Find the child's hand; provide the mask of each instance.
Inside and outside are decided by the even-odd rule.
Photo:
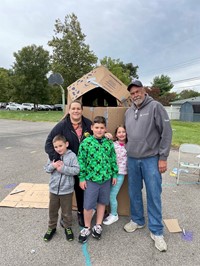
[[[83,191],[84,190],[87,188],[87,185],[86,181],[83,181],[79,183],[79,185]]]
[[[56,170],[60,172],[63,165],[63,163],[60,159],[59,161],[55,161],[57,162],[53,161],[52,164],[56,169]]]
[[[117,178],[113,178],[112,181],[112,185],[116,185],[117,181]]]
[[[106,134],[105,132],[105,137],[110,140],[113,140],[113,135],[112,134],[107,132]]]

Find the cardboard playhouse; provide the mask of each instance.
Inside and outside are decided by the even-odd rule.
[[[96,68],[72,84],[67,88],[68,92],[68,97],[67,102],[66,111],[68,111],[68,106],[72,101],[76,100],[80,100],[83,105],[83,115],[91,120],[96,116],[100,115],[105,117],[107,122],[107,130],[114,135],[114,132],[117,126],[124,123],[124,116],[125,112],[130,105],[131,104],[129,92],[127,90],[127,86],[124,84],[106,68],[103,66],[101,66]],[[130,208],[128,193],[127,177],[126,177],[123,185],[118,195],[118,211],[119,215],[129,215],[129,206]],[[74,197],[73,205],[76,205],[75,200]]]

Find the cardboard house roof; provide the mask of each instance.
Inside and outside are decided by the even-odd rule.
[[[94,69],[85,75],[69,86],[67,87],[68,93],[68,104],[72,101],[77,99],[79,98],[86,93],[98,87],[102,88],[118,100],[122,105],[126,102],[129,97],[130,96],[128,91],[127,90],[127,86],[123,83],[105,67],[101,66]]]

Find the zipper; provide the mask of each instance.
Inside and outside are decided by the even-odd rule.
[[[62,179],[62,175],[63,175],[62,173],[59,181],[57,194],[58,196],[59,194],[61,181]],[[63,156],[61,156],[61,161],[63,161],[62,158],[63,160]]]

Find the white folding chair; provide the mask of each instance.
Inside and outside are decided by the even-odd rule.
[[[184,172],[182,168],[187,168],[187,170],[192,169],[193,169],[192,175],[193,174],[198,171],[198,183],[200,180],[200,160],[198,155],[200,155],[200,145],[194,144],[188,144],[184,143],[186,144],[181,144],[179,148],[178,160],[177,179],[177,184],[178,186],[181,172]]]

